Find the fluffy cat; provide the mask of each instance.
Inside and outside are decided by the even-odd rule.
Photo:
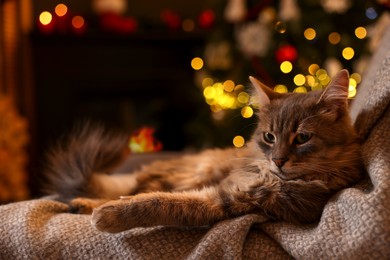
[[[349,117],[347,100],[349,79],[347,70],[341,70],[324,91],[313,91],[306,94],[294,93],[280,94],[273,91],[252,77],[250,79],[256,90],[260,107],[258,113],[258,125],[251,140],[243,149],[214,149],[169,160],[153,162],[132,173],[110,175],[96,172],[108,172],[108,168],[125,157],[126,139],[119,135],[107,133],[102,128],[91,132],[86,128],[52,151],[49,157],[49,165],[47,173],[50,188],[63,200],[70,200],[71,207],[78,212],[92,213],[92,225],[102,231],[115,233],[137,227],[147,227],[159,225],[192,226],[211,225],[218,221],[250,213],[263,215],[271,220],[278,220],[299,223],[308,223],[318,221],[327,200],[336,192],[356,182],[362,175],[361,167],[360,146]]]

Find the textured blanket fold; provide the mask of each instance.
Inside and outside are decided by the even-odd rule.
[[[365,81],[360,85],[361,91],[352,107],[358,130],[364,139],[362,151],[368,178],[354,187],[343,190],[330,199],[324,209],[320,222],[312,225],[295,225],[284,223],[270,223],[255,215],[248,215],[220,222],[209,228],[179,228],[167,227],[137,228],[117,234],[100,233],[90,225],[90,216],[67,213],[67,205],[47,199],[32,200],[0,206],[0,259],[292,259],[390,259],[390,34],[390,27],[383,39],[382,47],[374,57]]]
[[[289,257],[278,244],[259,230],[251,227],[256,223],[262,223],[264,219],[255,215],[248,215],[218,223],[210,228],[177,228],[169,227],[137,228],[117,234],[102,233],[94,229],[90,224],[90,215],[67,214],[68,206],[62,203],[44,199],[40,199],[6,205],[1,207],[0,219],[1,223],[0,230],[1,237],[0,252],[1,259],[139,259],[242,259],[267,259],[271,258],[282,259]]]

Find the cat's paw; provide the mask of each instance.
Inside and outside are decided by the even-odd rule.
[[[103,232],[116,233],[130,229],[137,226],[136,216],[132,216],[131,208],[132,210],[131,200],[127,199],[118,200],[110,201],[94,209],[92,214],[91,223],[95,228]]]

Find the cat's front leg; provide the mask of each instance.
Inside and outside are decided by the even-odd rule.
[[[93,211],[91,223],[99,230],[105,232],[116,233],[136,227],[148,227],[160,225],[175,226],[202,226],[212,224],[222,219],[226,218],[218,189],[213,187],[209,187],[198,191],[179,192],[175,193],[159,192],[139,194],[129,198],[119,200],[111,201],[100,206]]]

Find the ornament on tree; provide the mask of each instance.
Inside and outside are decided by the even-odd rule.
[[[296,0],[283,0],[280,2],[279,17],[282,21],[288,22],[287,21],[299,20],[298,19],[300,18],[301,14],[300,10],[296,2]]]
[[[342,14],[346,12],[351,6],[351,0],[321,0],[321,4],[324,10],[329,13],[335,13]]]
[[[238,23],[244,21],[245,18],[247,13],[246,4],[246,0],[229,0],[225,8],[224,16],[225,16],[226,21],[230,22],[231,23]]]
[[[181,18],[178,13],[170,9],[164,9],[163,11],[162,9],[160,16],[161,16],[161,20],[169,27],[167,28],[173,29],[175,30],[180,28],[182,23]]]
[[[138,26],[137,20],[131,17],[123,17],[120,15],[113,13],[109,13],[109,12],[100,15],[100,24],[103,30],[116,33],[127,34],[135,32]]]
[[[297,59],[298,55],[297,49],[293,46],[291,45],[284,45],[282,46],[276,50],[275,56],[278,63],[281,63],[285,61],[293,62]]]
[[[127,10],[127,0],[94,0],[92,4],[93,4],[93,8],[100,18],[100,24],[103,30],[117,33],[126,34],[135,32],[138,26],[137,20],[132,17],[123,17],[123,13]]]
[[[97,14],[112,13],[119,15],[122,15],[127,9],[127,1],[125,0],[94,0],[92,3],[92,7],[93,9]]]
[[[268,14],[268,12],[261,12],[257,20],[253,22],[249,22],[238,26],[236,33],[237,40],[239,47],[245,56],[250,58],[255,56],[262,57],[266,55],[268,51],[272,35],[272,27],[270,26],[271,18]]]
[[[206,10],[205,10],[199,15],[198,22],[200,27],[203,28],[210,28],[214,25],[215,19],[215,14],[213,10],[209,9]]]

